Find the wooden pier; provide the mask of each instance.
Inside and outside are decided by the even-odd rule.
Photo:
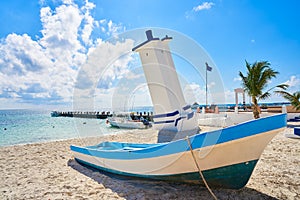
[[[90,118],[101,119],[105,119],[112,116],[112,113],[108,111],[109,112],[90,112],[72,111],[63,112],[57,111],[52,111],[51,113],[51,117],[68,117],[85,118]]]
[[[72,111],[52,111],[51,113],[51,117],[68,117],[85,118],[104,119],[108,118],[113,116],[113,113],[109,111],[105,112],[104,111],[100,112],[95,111],[93,112]],[[134,120],[139,120],[142,116],[145,120],[146,119],[149,121],[153,121],[153,112],[128,112],[130,113],[125,114],[129,116]],[[124,113],[120,115],[123,115],[125,118],[125,115]]]

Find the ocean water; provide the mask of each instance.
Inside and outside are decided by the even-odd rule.
[[[106,124],[106,119],[100,119],[75,118],[65,117],[51,117],[51,111],[22,110],[0,110],[0,146],[7,146],[21,144],[33,143],[51,141],[75,138],[81,138],[93,136],[99,136],[103,135],[121,133],[128,130],[112,128]],[[138,107],[128,111],[142,112],[144,111],[149,112],[153,111],[153,107],[149,106],[150,107]],[[228,106],[234,106],[234,104],[226,104],[218,105],[220,108],[224,107],[227,111]],[[283,103],[268,103],[265,105],[279,105],[288,104],[283,102]]]
[[[0,146],[7,146],[21,144],[33,143],[51,141],[66,139],[87,137],[92,136],[99,136],[107,134],[111,134],[119,132],[122,132],[122,130],[110,127],[106,125],[106,120],[100,119],[73,118],[65,117],[50,117],[50,111],[21,110],[0,110]]]

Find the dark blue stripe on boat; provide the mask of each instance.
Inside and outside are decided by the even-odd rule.
[[[187,118],[188,119],[192,118],[194,116],[194,112],[190,112],[192,113],[188,113]]]
[[[246,122],[230,127],[219,130],[193,135],[195,136],[190,137],[191,144],[193,149],[219,144],[250,136],[284,127],[286,126],[286,114],[281,114]],[[83,147],[71,146],[71,150],[80,153],[102,158],[117,159],[123,160],[124,159],[138,159],[155,157],[168,155],[182,152],[189,151],[189,147],[185,139],[180,139],[182,140],[172,141],[172,142],[148,145],[137,150],[127,151],[125,149],[121,149],[113,151],[108,150],[98,150],[98,146]],[[134,147],[139,144],[115,143],[118,145],[130,146]]]
[[[175,122],[175,127],[176,127],[178,123],[181,119],[186,118],[187,117],[180,117],[176,119]]]
[[[184,112],[185,111],[189,109],[190,108],[192,107],[189,105],[187,105],[183,107]]]
[[[167,123],[173,123],[175,121],[173,120],[165,120],[167,121],[162,121],[154,122],[154,124],[158,124]]]
[[[180,113],[179,112],[178,110],[175,111],[170,113],[162,114],[154,115],[153,118],[158,118],[169,117],[174,116]]]

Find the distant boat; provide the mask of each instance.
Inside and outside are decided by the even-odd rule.
[[[119,114],[120,115],[115,115],[112,117],[110,117],[107,119],[107,123],[111,125],[110,126],[118,128],[133,129],[144,129],[152,127],[152,126],[151,122],[150,122],[142,117],[141,117],[137,119],[133,119],[131,118],[136,116],[125,115]]]
[[[176,181],[196,183],[203,183],[199,175],[196,163],[200,166],[206,181],[210,186],[235,189],[243,188],[247,183],[264,149],[269,142],[277,133],[282,131],[286,125],[286,114],[280,114],[242,123],[237,125],[214,131],[193,135],[188,138],[164,143],[150,144],[139,144],[112,142],[104,142],[94,146],[81,147],[77,146],[71,146],[75,159],[80,163],[105,171],[122,175],[161,180]],[[190,141],[191,147],[189,146]],[[194,153],[195,159],[193,158]]]

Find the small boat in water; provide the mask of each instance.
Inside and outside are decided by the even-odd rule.
[[[133,129],[144,129],[152,127],[152,123],[142,117],[138,119],[132,119],[132,117],[130,116],[114,116],[107,119],[107,124],[110,124],[110,126],[118,128]]]

